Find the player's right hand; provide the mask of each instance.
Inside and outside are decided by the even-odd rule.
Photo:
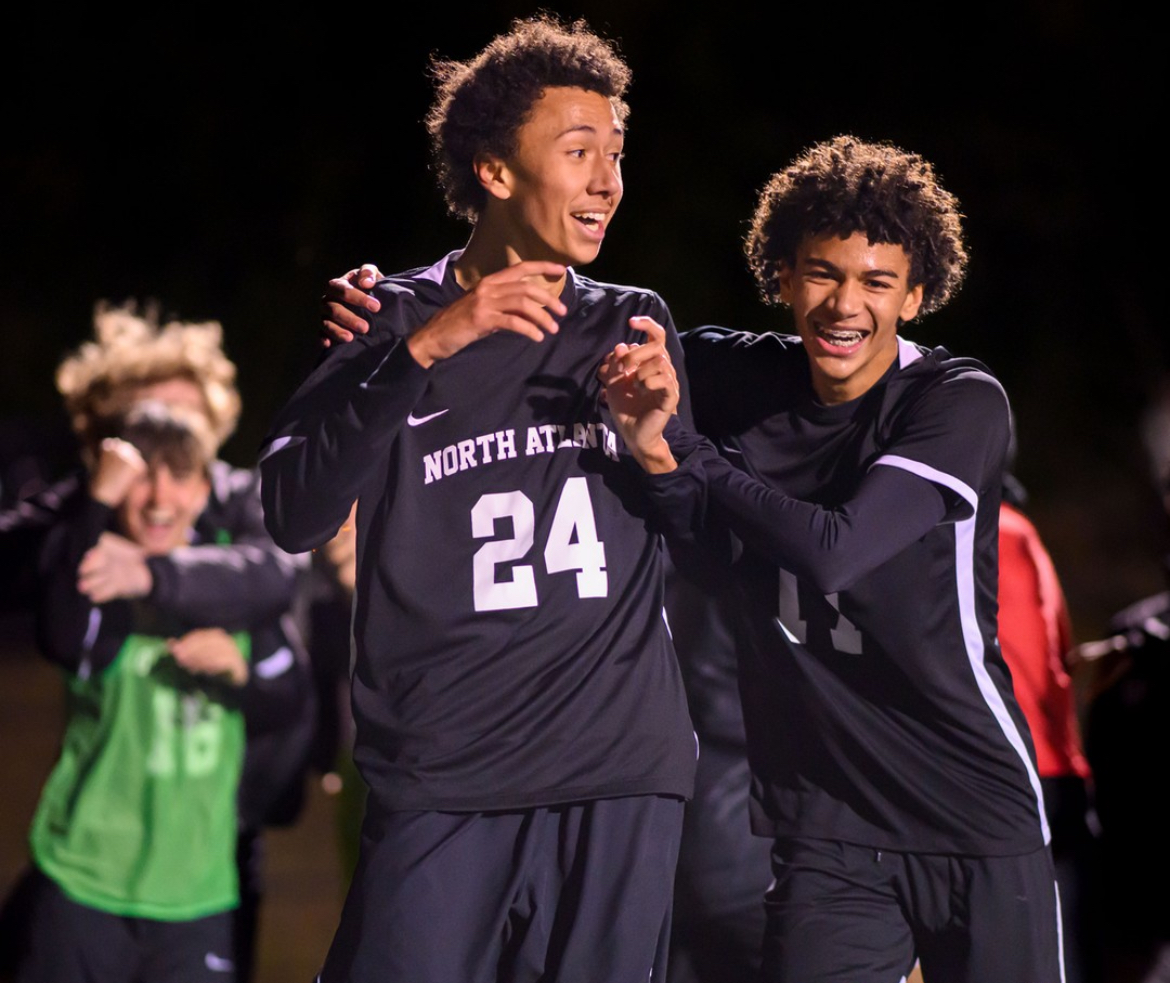
[[[190,672],[201,675],[226,677],[231,684],[238,687],[245,685],[249,677],[248,665],[234,639],[221,628],[202,628],[193,630],[178,638],[168,640],[168,650],[178,664]]]
[[[362,317],[352,312],[346,305],[361,308],[376,314],[380,309],[380,302],[368,293],[382,276],[375,264],[364,264],[358,269],[351,270],[343,276],[329,281],[321,300],[322,330],[322,343],[325,348],[336,342],[346,343],[353,340],[355,334],[364,334],[368,332],[368,324]]]
[[[447,358],[483,337],[501,330],[511,331],[537,342],[560,329],[553,315],[564,316],[568,310],[550,288],[549,281],[561,281],[567,269],[562,265],[543,261],[523,261],[484,277],[462,297],[434,315],[409,337],[406,344],[418,364],[429,368],[434,362]]]
[[[89,492],[92,498],[114,509],[122,503],[135,480],[147,472],[147,465],[137,448],[132,444],[119,438],[113,437],[102,440],[98,455],[90,477]]]

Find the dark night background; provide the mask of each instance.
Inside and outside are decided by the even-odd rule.
[[[783,314],[760,305],[739,249],[756,190],[806,144],[843,132],[891,140],[928,157],[965,207],[972,260],[967,285],[950,307],[905,331],[910,338],[985,359],[1006,386],[1019,416],[1020,474],[1032,493],[1032,510],[1063,574],[1082,639],[1099,632],[1112,609],[1159,586],[1164,521],[1150,485],[1134,427],[1166,364],[1167,344],[1155,310],[1153,225],[1164,212],[1160,163],[1148,143],[1163,105],[1164,70],[1151,34],[1086,5],[1023,3],[1001,12],[992,7],[774,6],[764,15],[726,2],[698,17],[663,2],[599,2],[559,7],[618,39],[635,72],[622,211],[592,275],[654,287],[668,299],[679,327],[715,322],[759,330],[786,323]],[[429,99],[428,55],[466,57],[530,6],[496,0],[459,14],[444,3],[401,8],[302,8],[213,14],[179,6],[123,17],[106,5],[48,26],[35,43],[8,36],[17,82],[4,92],[3,221],[0,310],[8,356],[0,362],[0,454],[5,502],[28,480],[28,466],[10,463],[28,452],[48,456],[50,472],[67,466],[70,446],[51,375],[62,354],[88,336],[94,300],[155,297],[171,315],[222,321],[245,399],[243,424],[224,456],[249,464],[268,420],[316,357],[317,300],[325,280],[369,259],[389,271],[432,261],[465,239],[466,227],[447,217],[428,168],[423,118]]]
[[[1080,641],[1100,636],[1112,611],[1162,587],[1167,522],[1148,478],[1136,424],[1170,363],[1170,349],[1160,317],[1159,225],[1166,212],[1159,130],[1166,120],[1164,43],[1128,6],[1028,0],[1011,5],[775,4],[759,10],[724,1],[692,16],[661,0],[579,0],[556,9],[618,39],[635,75],[621,212],[591,276],[655,288],[667,299],[680,328],[716,322],[749,329],[787,328],[786,315],[760,304],[739,249],[758,188],[804,146],[843,132],[895,142],[926,156],[965,206],[971,263],[967,284],[948,308],[907,329],[908,338],[984,359],[1006,386],[1017,413],[1021,476],[1031,493],[1031,510],[1063,577]],[[95,299],[156,298],[169,316],[221,320],[244,398],[244,418],[224,457],[250,465],[270,418],[317,357],[317,301],[326,280],[370,259],[389,272],[431,262],[466,239],[467,227],[447,217],[429,171],[423,119],[429,101],[428,56],[468,57],[532,4],[484,0],[468,11],[445,4],[215,8],[205,5],[17,9],[9,12],[0,104],[0,312],[0,505],[72,465],[72,443],[52,378],[60,357],[89,336]],[[259,983],[310,978],[327,946],[344,888],[335,840],[337,804],[311,784],[310,804],[297,827],[271,833]],[[41,782],[57,752],[61,713],[58,679],[11,621],[0,621],[0,785],[6,798],[0,826],[0,886],[6,890],[26,862],[25,834]]]

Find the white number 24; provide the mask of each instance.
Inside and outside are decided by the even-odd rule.
[[[524,558],[534,546],[534,504],[522,491],[483,494],[471,510],[472,536],[481,540],[494,536],[496,519],[511,518],[513,538],[493,540],[480,547],[473,557],[473,597],[476,612],[535,607],[538,602],[533,565],[522,564],[511,567],[511,580],[496,581],[497,566]],[[577,595],[583,598],[606,597],[608,588],[604,545],[598,538],[589,490],[585,477],[570,477],[565,482],[553,518],[544,551],[545,568],[551,574],[576,570]]]

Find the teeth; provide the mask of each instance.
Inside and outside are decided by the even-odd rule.
[[[863,337],[862,332],[855,330],[831,330],[822,328],[819,333],[828,341],[832,344],[844,347],[853,345],[861,341]]]
[[[591,225],[599,224],[603,221],[604,217],[603,213],[578,213],[573,216],[583,223]]]
[[[170,513],[154,511],[149,511],[144,514],[145,521],[151,525],[155,525],[168,526],[172,524],[173,518]]]

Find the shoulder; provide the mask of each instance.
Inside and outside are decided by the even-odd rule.
[[[997,422],[1006,428],[1010,423],[1010,411],[1006,392],[987,366],[974,358],[956,357],[944,348],[927,349],[900,338],[899,343],[900,368],[891,381],[891,392],[897,402],[908,409],[925,410],[935,407],[968,416]]]
[[[669,309],[662,297],[652,289],[628,285],[598,281],[571,270],[571,275],[577,303],[583,311],[598,308],[616,308],[627,309],[652,316],[657,320],[669,319]]]
[[[401,335],[413,327],[420,316],[429,316],[429,312],[452,303],[462,292],[455,281],[451,266],[459,253],[454,251],[432,265],[419,267],[386,276],[375,284],[370,293],[381,303],[381,310],[375,315],[365,315],[371,324],[370,341],[386,334]]]
[[[769,332],[758,334],[714,326],[705,326],[683,333],[682,340],[687,372],[691,385],[696,425],[701,432],[713,438],[740,434],[766,418],[790,408],[809,394],[808,359],[799,338]]]
[[[730,392],[746,399],[757,397],[765,399],[766,405],[757,408],[762,411],[774,412],[778,409],[777,398],[785,405],[806,392],[809,372],[807,355],[799,338],[768,332],[758,334],[715,326],[704,326],[683,333],[682,340],[689,375],[697,391],[703,391],[705,399],[722,402]]]
[[[682,333],[683,346],[689,357],[693,355],[697,358],[716,358],[742,360],[744,364],[761,363],[771,366],[790,366],[803,365],[806,357],[799,338],[773,332],[755,333],[708,324]]]

